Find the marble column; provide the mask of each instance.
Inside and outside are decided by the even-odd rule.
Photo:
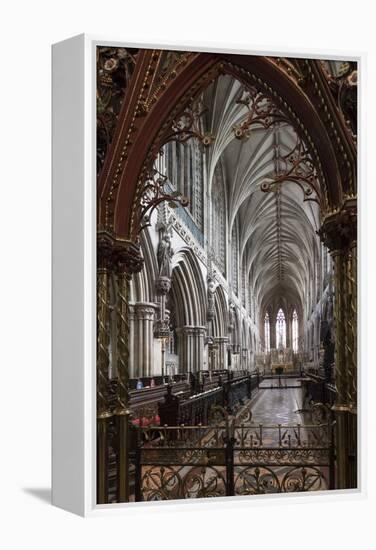
[[[185,326],[176,329],[178,341],[179,368],[181,373],[192,372],[196,372],[203,369],[204,347],[204,339],[206,331],[205,327]]]
[[[147,302],[139,302],[134,304],[133,309],[134,309],[133,332],[134,339],[133,358],[133,377],[150,377],[153,373],[153,328],[155,309],[155,304]]]
[[[214,341],[217,346],[216,363],[216,369],[222,370],[228,368],[227,361],[227,345],[229,341],[229,337],[218,337],[214,338]]]
[[[194,339],[195,361],[197,367],[196,370],[203,370],[204,366],[204,344],[206,332],[206,328],[201,326],[197,327],[194,327],[194,336],[193,334]]]

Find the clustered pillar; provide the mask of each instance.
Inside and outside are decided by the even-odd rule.
[[[153,353],[153,347],[154,337],[153,333],[155,310],[155,305],[150,303],[143,302],[139,302],[133,305],[133,326],[131,331],[133,335],[133,360],[132,369],[134,377],[136,372],[138,376],[144,377],[148,377],[152,375]]]
[[[357,488],[357,347],[357,251],[356,247],[357,239],[357,219],[356,198],[348,199],[341,210],[327,217],[320,232],[321,238],[332,254],[334,267],[334,284],[335,288],[334,303],[335,347],[335,383],[337,392],[335,404],[333,408],[336,420],[336,439],[337,489]]]
[[[193,373],[203,370],[204,344],[205,333],[206,331],[205,327],[184,326],[176,329],[179,341],[179,359],[181,366],[182,373],[194,372]]]
[[[117,502],[125,502],[129,500],[128,458],[129,428],[129,394],[128,390],[129,374],[129,284],[132,274],[141,270],[143,263],[138,245],[124,240],[117,240],[110,232],[103,231],[98,233],[97,244],[97,397],[97,503],[102,504],[108,502],[108,464],[109,442],[109,420],[114,417],[115,435],[115,447],[117,451]],[[109,356],[110,336],[109,331],[110,321],[109,285],[111,275],[117,278],[116,310],[117,328],[116,354],[117,360],[116,370],[117,374],[115,402],[109,400]]]
[[[217,346],[218,351],[217,354],[217,363],[216,368],[220,370],[222,370],[227,369],[228,365],[227,364],[227,347],[229,339],[228,337],[223,336],[221,337],[217,337],[213,340]]]

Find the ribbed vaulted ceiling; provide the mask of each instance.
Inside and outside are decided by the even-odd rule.
[[[243,92],[243,85],[231,76],[220,76],[204,93],[203,101],[206,108],[206,129],[216,137],[209,151],[209,186],[212,181],[216,164],[221,162],[225,172],[228,202],[228,219],[229,235],[236,218],[239,222],[240,248],[240,262],[245,261],[248,285],[253,289],[260,313],[271,303],[286,299],[304,309],[303,297],[307,295],[310,282],[315,278],[315,257],[318,253],[318,242],[316,232],[319,226],[319,214],[317,204],[307,201],[303,203],[303,193],[296,183],[288,182],[278,186],[274,192],[265,193],[259,188],[263,182],[272,180],[279,171],[282,158],[293,149],[297,138],[293,128],[284,122],[265,128],[260,125],[251,127],[247,138],[236,139],[233,128],[246,119],[248,111],[245,105],[237,102]]]

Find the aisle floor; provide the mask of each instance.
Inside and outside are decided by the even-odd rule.
[[[287,388],[277,388],[269,389],[271,382],[275,387],[277,384],[276,380],[265,380],[260,386],[260,388],[255,398],[251,403],[252,417],[252,423],[271,424],[304,424],[303,412],[298,412],[303,409],[303,395],[301,387]],[[290,386],[299,386],[301,382],[297,379],[288,379],[287,384]]]

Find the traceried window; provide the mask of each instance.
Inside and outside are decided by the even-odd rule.
[[[296,353],[298,352],[298,316],[296,310],[293,311],[292,322],[292,342],[293,352]]]
[[[192,193],[192,184],[191,175],[193,171],[192,149],[188,141],[187,143],[184,144],[183,152],[184,152],[183,158],[184,158],[183,180],[183,184],[184,194],[189,200],[188,210],[192,213],[193,208]]]
[[[159,166],[163,169],[162,173],[167,175],[171,188],[179,191],[188,198],[189,202],[187,209],[178,208],[178,212],[193,234],[196,238],[197,227],[202,233],[203,229],[203,158],[202,147],[197,141],[192,139],[184,143],[172,141],[166,144],[163,149],[163,156],[159,155],[158,160],[157,168],[160,172]]]
[[[282,309],[279,309],[276,320],[276,338],[277,348],[283,347],[284,349],[286,346],[286,324],[285,317],[284,313]]]
[[[199,143],[195,140],[193,147],[191,161],[191,170],[192,192],[192,203],[193,205],[192,214],[198,227],[203,231],[203,156],[202,149]]]
[[[211,196],[212,196],[212,245],[215,257],[214,260],[224,276],[226,275],[225,258],[226,221],[225,210],[225,196],[224,183],[220,167],[218,164],[215,170]]]
[[[175,143],[173,141],[172,143],[168,143],[164,145],[163,149],[165,158],[166,171],[166,175],[169,180],[171,184],[174,184],[173,168],[174,162],[173,155],[173,151],[175,147]]]
[[[156,170],[162,175],[165,176],[167,172],[166,159],[166,154],[167,148],[165,147],[160,151],[156,159],[155,166]]]
[[[265,345],[265,353],[269,353],[270,351],[270,325],[269,314],[267,313],[265,314],[264,325]]]
[[[174,180],[173,182],[178,190],[180,190],[184,195],[184,182],[182,166],[183,165],[182,152],[183,145],[180,143],[175,143],[175,161],[174,172],[173,176]]]
[[[182,172],[182,151],[181,153],[182,144],[178,143],[174,141],[171,141],[164,146],[163,150],[165,158],[166,174],[173,188],[178,190],[184,194],[184,190],[182,186],[183,181],[181,176]]]

